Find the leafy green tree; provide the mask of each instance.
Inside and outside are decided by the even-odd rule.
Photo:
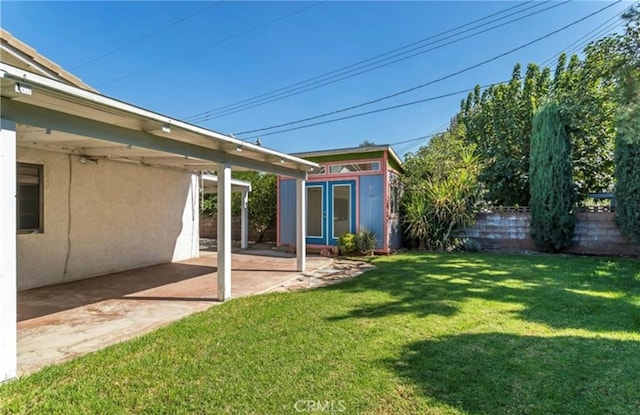
[[[248,216],[250,229],[258,234],[257,242],[261,241],[266,230],[276,223],[277,201],[277,177],[273,174],[267,174],[254,171],[234,171],[231,176],[236,179],[248,181],[252,184],[252,190],[249,195],[248,208]],[[216,214],[217,194],[206,194],[201,207],[202,214],[212,216]],[[241,212],[241,195],[235,192],[232,196],[232,216],[240,216]]]
[[[488,202],[499,205],[527,205],[529,200],[528,181],[529,159],[529,146],[531,131],[531,119],[540,102],[545,100],[549,89],[549,70],[540,71],[536,64],[528,65],[524,81],[521,77],[521,68],[519,64],[514,67],[511,82],[487,88],[481,95],[479,86],[462,104],[459,119],[467,128],[466,142],[475,146],[482,164],[479,180],[483,184],[485,192],[484,197]]]
[[[615,38],[615,45],[625,59],[618,71],[619,77],[617,96],[619,106],[616,118],[617,134],[615,144],[615,173],[616,181],[617,221],[623,231],[640,248],[640,12],[637,5],[624,15],[626,22],[625,34]]]
[[[620,59],[619,51],[611,47],[608,39],[585,47],[585,58],[581,61],[576,54],[568,58],[563,54],[559,57],[553,79],[549,68],[540,69],[536,64],[529,64],[523,81],[520,75],[520,65],[515,65],[510,83],[491,86],[481,93],[479,86],[462,104],[458,118],[467,128],[466,142],[475,144],[483,166],[479,178],[485,189],[485,197],[488,202],[498,205],[527,205],[529,201],[529,148],[533,115],[540,105],[552,100],[560,105],[562,120],[572,144],[574,176],[579,201],[587,198],[589,193],[611,190],[613,181],[613,146],[615,134],[614,117],[617,104],[615,98],[616,68]]]
[[[611,190],[613,181],[613,147],[615,134],[614,119],[616,104],[614,97],[615,86],[614,71],[617,55],[591,44],[585,50],[585,57],[582,61],[574,54],[565,67],[565,55],[560,57],[554,79],[554,87],[551,93],[553,99],[559,103],[563,122],[572,144],[572,156],[574,172],[574,179],[579,200],[584,200],[591,193]]]
[[[575,223],[573,212],[575,197],[575,192],[572,178],[571,145],[561,118],[560,108],[556,103],[544,105],[533,117],[533,128],[531,141],[530,176],[531,236],[538,247],[549,251],[556,252],[569,245],[573,234]]]

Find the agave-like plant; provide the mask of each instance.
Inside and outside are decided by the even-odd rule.
[[[428,214],[429,210],[427,203],[427,199],[423,191],[413,191],[408,193],[404,203],[404,213],[402,219],[408,237],[418,242],[418,249],[424,250],[426,248],[425,243],[430,233],[430,226]]]

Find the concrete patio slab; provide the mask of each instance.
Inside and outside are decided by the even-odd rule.
[[[18,292],[18,375],[31,373],[51,364],[59,363],[113,344],[139,336],[194,313],[202,311],[220,303],[216,298],[217,287],[216,252],[202,252],[200,258],[174,263],[147,267],[69,283]],[[299,273],[295,272],[296,259],[293,255],[272,254],[267,250],[247,250],[233,254],[232,295],[238,297],[253,295],[269,291],[299,277]],[[318,257],[307,257],[307,270],[312,272],[328,266],[333,262],[330,258]]]

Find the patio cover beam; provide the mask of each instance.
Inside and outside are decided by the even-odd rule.
[[[219,301],[225,301],[231,298],[231,228],[231,166],[226,164],[221,164],[218,168],[218,174],[217,185],[218,189],[217,208],[217,297]]]

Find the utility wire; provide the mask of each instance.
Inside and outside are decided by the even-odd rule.
[[[100,87],[135,76],[171,62],[182,59],[193,54],[209,48],[229,41],[242,36],[263,28],[303,12],[327,0],[321,0],[294,11],[248,29],[219,40],[215,42],[190,51],[172,58],[168,59],[134,72],[127,74],[98,85]]]
[[[620,25],[619,19],[627,9],[625,6],[625,9],[618,14],[607,20],[563,49],[564,50],[546,60],[541,66],[542,67],[546,66],[555,59],[557,59],[558,54],[565,53],[571,55],[587,45],[595,39],[599,39],[613,29]],[[450,123],[448,122],[436,129],[437,133],[430,133],[424,136],[419,137],[390,144],[391,145],[409,143],[408,146],[403,146],[401,150],[398,150],[398,154],[406,152],[420,143],[414,143],[426,138],[430,138],[443,133],[442,129]],[[634,4],[638,4],[637,0]]]
[[[278,134],[282,133],[311,127],[359,117],[372,114],[391,110],[414,105],[426,102],[433,101],[473,91],[475,87],[449,93],[400,104],[369,111],[355,114],[309,124],[276,131],[259,135],[252,136],[245,139],[246,140],[250,140],[256,138]],[[510,81],[508,80],[481,86],[480,88],[486,88],[508,82]]]
[[[561,3],[557,3],[545,9],[537,11],[510,21],[503,23],[497,25],[469,35],[405,56],[401,56],[407,53],[421,49],[425,47],[441,41],[458,35],[452,35],[438,41],[431,42],[427,44],[379,61],[368,64],[358,68],[347,71],[342,74],[332,76],[323,80],[314,82],[306,86],[294,89],[290,93],[286,92],[276,94],[273,98],[264,100],[235,109],[231,109],[222,112],[215,115],[207,116],[202,119],[198,119],[197,122],[201,122],[220,117],[232,114],[269,103],[280,100],[328,85],[385,67],[443,47],[487,32],[525,18],[565,4],[572,0],[568,0]],[[389,62],[381,63],[386,60],[398,58]],[[373,65],[378,65],[368,69],[364,69]],[[461,34],[470,30],[458,33]],[[360,72],[351,73],[358,70]],[[346,74],[353,73],[350,75]]]
[[[388,144],[392,146],[400,144],[409,144],[396,151],[399,154],[406,153],[410,149],[421,144],[421,140],[430,139],[445,132],[446,132],[446,128],[449,124],[449,121],[447,121],[435,129],[434,129],[425,135],[411,139],[399,141],[394,143]]]
[[[545,61],[539,66],[543,67],[552,64],[554,60],[557,60],[558,56],[564,53],[571,55],[585,46],[594,39],[597,39],[614,28],[620,25],[620,21],[618,20],[624,13],[626,9],[615,15],[587,33]]]
[[[223,1],[218,1],[211,4],[206,7],[175,21],[152,32],[142,36],[136,39],[102,54],[74,67],[70,68],[74,70],[81,68],[115,53],[132,45],[136,44],[181,23],[195,16],[203,13],[208,10],[221,4]]]
[[[503,10],[450,29],[445,31],[422,39],[403,46],[363,60],[311,78],[252,97],[196,114],[183,118],[186,120],[194,119],[220,112],[227,109],[258,100],[264,97],[271,96],[279,92],[288,90],[310,82],[330,76],[375,60],[381,59],[380,58],[417,45],[457,30],[479,22],[514,9],[519,8],[531,2],[521,3]],[[521,10],[498,19],[487,23],[490,23],[521,12]],[[524,10],[527,10],[533,7],[537,7],[537,4],[536,4]]]
[[[281,92],[265,98],[233,108],[205,116],[202,116],[197,119],[191,121],[202,122],[212,119],[232,114],[260,106],[323,87],[337,82],[355,77],[414,57],[490,31],[525,18],[568,3],[570,0],[561,3],[558,3],[546,8],[494,26],[445,43],[423,50],[419,50],[429,46],[441,42],[445,40],[484,26],[494,21],[489,22],[458,33],[394,55],[335,75],[286,91]],[[411,52],[416,53],[406,55]],[[501,20],[503,17],[495,20]]]
[[[513,53],[547,38],[579,23],[607,9],[620,2],[622,0],[617,1],[570,23],[562,27],[517,47],[476,64],[428,82],[385,96],[359,104],[333,111],[302,119],[272,126],[235,133],[237,135],[247,134],[275,129],[305,122],[352,110],[396,97],[425,87],[453,77],[479,67]],[[300,127],[287,129],[261,135],[265,136],[312,126],[323,124],[325,122],[319,122]],[[349,116],[336,119],[334,121],[350,118]],[[425,102],[423,99],[414,103]],[[368,113],[379,112],[381,110],[376,110]],[[389,107],[389,109],[397,108],[398,106],[393,107]],[[334,120],[329,120],[326,122],[333,122]],[[405,103],[399,106],[406,106]]]
[[[560,53],[572,54],[584,47],[595,39],[599,39],[613,29],[620,25],[619,19],[627,9],[627,6],[621,12],[599,25],[566,47],[562,51],[546,60],[546,61],[540,65],[543,67],[554,61]],[[392,143],[390,145],[409,143],[408,146],[403,146],[401,150],[397,150],[398,154],[406,152],[420,143],[416,143],[416,142],[424,139],[433,137],[444,132],[443,129],[450,123],[448,122],[437,128],[435,133],[430,133],[424,136]],[[637,1],[632,4],[636,4],[640,1]]]

